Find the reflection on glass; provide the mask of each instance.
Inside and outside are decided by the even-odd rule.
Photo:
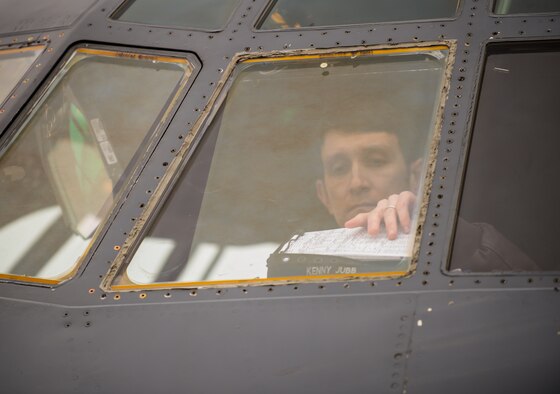
[[[111,207],[115,195],[137,153],[138,148],[165,108],[179,85],[184,83],[191,70],[187,60],[83,48],[74,52],[25,123],[1,153],[0,160],[0,193],[2,204],[0,208],[0,273],[48,279],[63,278],[71,272],[80,256],[85,252],[96,229]]]
[[[370,23],[449,18],[455,16],[458,8],[459,0],[347,0],[342,2],[337,0],[276,0],[264,20],[258,28],[266,30],[296,28],[318,26],[326,26]]]
[[[14,88],[44,49],[44,46],[34,46],[25,48],[0,50],[0,104],[2,104]]]
[[[557,181],[560,159],[558,155],[560,115],[557,106],[560,95],[560,47],[558,43],[543,44],[533,43],[527,44],[509,44],[490,46],[488,52],[469,156],[451,261],[449,269],[468,272],[560,270],[556,250],[552,247],[557,241],[556,229],[560,220],[560,211],[557,207],[560,196],[560,188]]]
[[[114,288],[163,282],[195,282],[204,284],[226,281],[260,281],[283,277],[295,280],[299,277],[346,277],[360,275],[403,275],[409,268],[418,213],[416,199],[421,193],[439,100],[448,47],[438,46],[243,61],[238,67],[224,105],[220,109],[129,265],[121,271]],[[409,219],[396,220],[388,232],[381,221],[379,234],[368,234],[363,216],[373,212],[377,206],[394,220],[398,208]],[[350,226],[346,221],[357,217]]]
[[[42,0],[38,1],[2,0],[0,2],[2,9],[0,13],[0,36],[4,36],[17,34],[21,34],[26,31],[43,32],[72,25],[86,10],[96,2],[96,0]],[[25,13],[21,8],[23,4],[25,8]]]
[[[496,0],[494,7],[494,13],[502,15],[507,14],[532,13],[560,12],[560,2],[557,0]]]
[[[177,27],[211,30],[218,30],[223,28],[241,0],[128,0],[121,6],[113,16],[117,20],[151,25]]]

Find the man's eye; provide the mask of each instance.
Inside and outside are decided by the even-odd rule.
[[[349,167],[346,163],[340,162],[338,163],[333,163],[329,168],[329,173],[332,175],[343,175],[347,172]]]
[[[371,156],[373,157],[368,157],[366,160],[366,164],[370,167],[381,167],[386,165],[389,161],[386,157],[382,156]]]

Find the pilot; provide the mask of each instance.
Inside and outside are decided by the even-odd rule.
[[[321,172],[316,182],[316,195],[340,228],[364,227],[372,237],[383,236],[393,241],[400,231],[408,235],[412,230],[412,215],[417,206],[420,180],[422,174],[424,143],[427,137],[408,130],[404,120],[387,106],[370,125],[360,120],[361,116],[354,116],[350,121],[341,121],[341,117],[328,117],[335,121],[327,122],[321,132],[320,151]],[[489,224],[468,222],[459,218],[457,230],[452,269],[467,271],[524,271],[539,270],[533,261]],[[384,228],[387,235],[380,235]]]

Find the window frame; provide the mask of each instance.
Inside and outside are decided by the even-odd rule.
[[[168,167],[159,184],[146,204],[145,208],[127,237],[101,283],[101,289],[107,292],[172,289],[235,288],[250,286],[261,286],[315,283],[334,283],[342,281],[361,281],[375,279],[394,279],[413,276],[416,271],[427,208],[435,170],[435,165],[443,121],[444,110],[450,85],[457,47],[455,39],[418,43],[405,43],[397,45],[389,45],[385,44],[369,46],[301,50],[288,50],[265,52],[239,52],[233,57],[214,91],[205,111],[201,114],[175,157]],[[423,47],[426,51],[439,46],[445,46],[448,54],[442,75],[442,82],[436,111],[432,140],[426,158],[427,162],[422,199],[419,208],[418,222],[410,264],[407,271],[392,273],[386,272],[357,274],[350,277],[343,274],[322,277],[310,276],[194,282],[163,282],[146,284],[118,285],[113,284],[116,278],[130,262],[164,205],[206,132],[222,106],[236,77],[235,71],[238,64],[245,61],[268,61],[275,58],[321,56],[329,57],[359,52],[384,53],[414,52]]]
[[[59,279],[48,279],[30,276],[0,273],[0,282],[6,282],[18,284],[54,287],[64,284],[71,280],[84,270],[105,234],[113,222],[124,200],[157,145],[164,134],[199,73],[202,66],[198,59],[193,53],[147,49],[128,46],[107,45],[83,42],[69,46],[29,101],[18,115],[0,136],[0,157],[8,150],[34,113],[49,96],[52,88],[64,79],[63,69],[71,60],[73,56],[81,50],[85,52],[107,54],[118,59],[124,53],[127,58],[141,58],[147,56],[156,58],[177,59],[177,63],[185,63],[187,70],[169,96],[157,118],[147,131],[135,154],[127,166],[128,171],[123,172],[122,184],[115,195],[113,204],[104,216],[92,236],[87,247],[75,262],[71,271]]]

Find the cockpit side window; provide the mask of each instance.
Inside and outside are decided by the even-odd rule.
[[[231,86],[220,107],[153,223],[128,264],[123,264],[113,284],[112,289],[145,288],[153,286],[204,286],[287,281],[340,280],[369,277],[397,277],[410,272],[421,203],[426,189],[429,157],[434,138],[450,50],[443,45],[328,53],[320,51],[300,56],[242,59],[229,79]]]
[[[455,272],[551,271],[560,270],[556,250],[552,247],[557,241],[556,229],[560,220],[558,205],[560,198],[560,187],[557,181],[560,164],[558,149],[560,143],[558,103],[560,99],[560,46],[558,42],[544,43],[515,43],[489,46],[467,164],[451,260],[449,268]]]
[[[28,70],[45,48],[44,46],[31,46],[27,47],[14,49],[0,49],[0,105],[6,100],[12,91]]]
[[[459,6],[459,0],[426,0],[422,1],[412,0],[348,0],[343,2],[336,0],[276,0],[272,2],[257,28],[262,30],[302,28],[318,26],[330,26],[373,23],[454,18]]]
[[[91,6],[97,1],[95,0],[46,0],[36,1],[2,0],[1,3],[2,11],[0,14],[0,36],[13,35],[21,34],[23,32],[44,32],[48,30],[70,26]]]
[[[150,139],[151,131],[174,101],[193,70],[187,59],[81,47],[71,52],[61,69],[20,127],[4,139],[0,155],[0,253],[1,257],[0,277],[49,283],[55,283],[67,278],[73,273],[82,255],[86,253],[96,232],[110,210],[127,175],[140,154],[139,147]]]
[[[527,13],[543,13],[560,12],[560,2],[556,0],[496,0],[494,4],[493,11],[495,14],[502,15]]]
[[[112,16],[112,18],[120,21],[138,23],[151,25],[195,29],[214,31],[223,29],[229,19],[239,4],[241,0],[163,0],[127,0],[120,6]]]

